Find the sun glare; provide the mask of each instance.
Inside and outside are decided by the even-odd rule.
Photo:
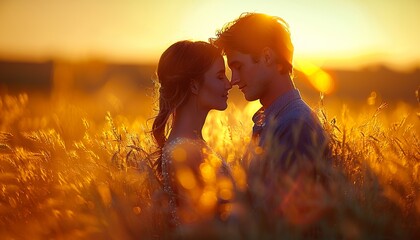
[[[316,65],[308,61],[302,60],[300,60],[295,63],[295,68],[305,74],[312,85],[319,91],[328,94],[333,92],[334,88],[334,82],[332,77],[326,72]]]

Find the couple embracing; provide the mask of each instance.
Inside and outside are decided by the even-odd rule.
[[[216,38],[210,39],[210,43],[199,41],[182,41],[174,43],[161,56],[156,70],[159,83],[159,111],[153,123],[152,134],[158,146],[157,173],[160,178],[167,197],[168,221],[171,226],[176,227],[218,219],[229,202],[235,201],[235,181],[231,174],[229,165],[203,140],[202,131],[209,110],[225,110],[227,106],[228,91],[236,84],[248,101],[260,100],[262,107],[253,117],[252,139],[242,160],[246,169],[248,189],[254,189],[256,185],[270,188],[279,176],[293,172],[293,176],[305,175],[309,179],[317,179],[316,166],[319,159],[328,159],[328,139],[316,115],[302,99],[292,80],[293,68],[292,62],[294,49],[287,23],[278,17],[257,13],[246,13],[228,24],[218,32]],[[223,54],[227,58],[227,63],[232,72],[231,82],[226,76]],[[249,190],[251,198],[259,196]],[[264,198],[269,202],[270,194],[264,194]]]

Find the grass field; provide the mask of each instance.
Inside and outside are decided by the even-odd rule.
[[[153,171],[149,154],[154,151],[154,144],[150,137],[150,107],[137,114],[123,112],[136,108],[141,109],[152,104],[150,100],[139,100],[128,104],[109,97],[110,105],[76,103],[72,101],[53,101],[35,106],[27,94],[0,96],[0,238],[5,239],[151,239],[183,237],[193,239],[213,238],[236,239],[310,239],[314,237],[321,239],[415,239],[420,237],[420,167],[419,108],[405,106],[389,109],[383,104],[369,102],[354,111],[342,105],[332,108],[327,98],[320,100],[318,105],[314,107],[331,138],[335,167],[327,174],[331,175],[331,187],[328,192],[321,186],[285,176],[279,179],[278,186],[282,191],[277,202],[282,214],[270,214],[280,210],[267,207],[258,203],[252,205],[246,195],[246,172],[240,161],[249,139],[252,124],[250,119],[259,104],[237,105],[231,103],[225,112],[211,112],[203,130],[206,141],[231,165],[238,188],[235,192],[235,200],[225,210],[226,223],[219,220],[189,228],[184,233],[172,232],[164,225],[164,208],[160,203],[162,191]],[[91,114],[94,109],[102,110]]]

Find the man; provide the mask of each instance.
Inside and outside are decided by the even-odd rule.
[[[227,24],[224,28],[217,32],[217,37],[210,40],[213,44],[222,49],[227,58],[228,64],[232,72],[231,84],[238,86],[248,101],[260,100],[262,107],[253,117],[254,125],[253,129],[252,154],[250,165],[251,174],[263,175],[268,178],[267,171],[271,171],[278,175],[279,170],[292,172],[296,175],[307,166],[313,166],[317,163],[326,159],[328,152],[328,139],[317,117],[307,104],[303,101],[299,92],[295,87],[292,79],[293,73],[292,61],[294,48],[290,36],[288,25],[282,18],[258,13],[244,13],[236,20]]]

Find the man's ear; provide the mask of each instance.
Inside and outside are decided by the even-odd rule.
[[[200,84],[197,80],[193,79],[192,78],[190,85],[190,89],[192,93],[192,94],[197,95],[198,95],[200,88]]]
[[[267,64],[269,65],[276,64],[276,59],[277,59],[276,55],[272,49],[268,47],[266,47],[262,49],[262,61]]]
[[[283,64],[279,63],[278,60],[276,53],[271,48],[267,47],[264,47],[262,51],[262,61],[268,65],[268,66],[273,65],[275,65],[278,71],[282,72],[284,67]]]

